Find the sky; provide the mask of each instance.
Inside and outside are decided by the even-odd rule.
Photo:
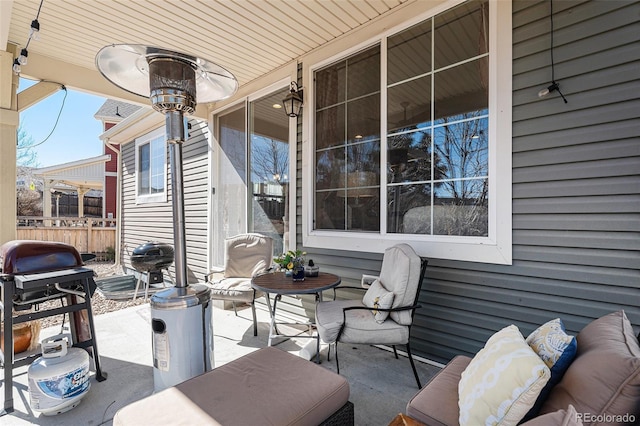
[[[103,133],[101,121],[94,118],[95,114],[106,100],[105,98],[67,89],[67,95],[65,100],[65,91],[61,90],[33,105],[20,114],[20,122],[23,130],[34,139],[34,144],[39,144],[53,131],[50,137],[43,143],[32,149],[37,153],[38,167],[47,167],[97,156],[103,155],[103,145],[98,136]],[[24,90],[36,82],[21,78],[18,91]],[[62,112],[56,126],[56,120],[62,106]]]

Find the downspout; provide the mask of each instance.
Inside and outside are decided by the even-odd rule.
[[[117,180],[116,182],[117,186],[116,195],[116,226],[115,251],[115,266],[117,269],[120,265],[121,251],[121,222],[122,218],[121,211],[121,184],[122,180],[121,171],[121,159],[120,150],[116,149],[115,146],[110,143],[109,138],[105,138],[103,143],[114,152],[117,158],[116,159],[117,168],[116,175]]]

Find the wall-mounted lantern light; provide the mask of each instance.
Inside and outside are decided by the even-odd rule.
[[[303,92],[302,88],[299,89],[296,82],[292,81],[290,87],[290,93],[283,99],[282,103],[285,110],[286,115],[290,117],[297,117],[300,115],[303,104]]]

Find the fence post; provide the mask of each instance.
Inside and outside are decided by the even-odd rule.
[[[94,251],[92,245],[93,240],[92,237],[92,222],[93,222],[90,218],[88,219],[84,219],[87,220],[87,252],[90,253],[94,253]]]

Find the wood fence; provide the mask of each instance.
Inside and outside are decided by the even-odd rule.
[[[106,253],[114,250],[116,242],[116,219],[96,218],[61,217],[36,217],[18,216],[17,221],[17,240],[32,240],[49,241],[65,243],[74,247],[81,253],[92,253],[97,254]]]

